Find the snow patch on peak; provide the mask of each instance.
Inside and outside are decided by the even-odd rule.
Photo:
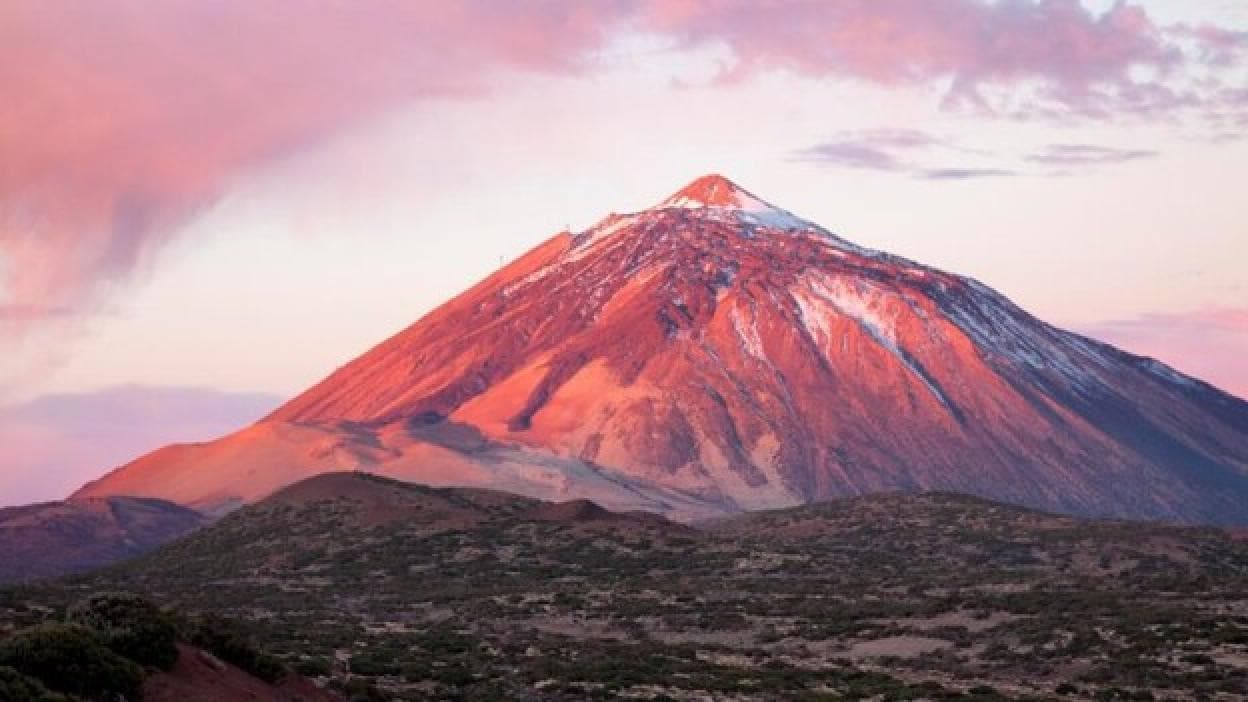
[[[736,215],[742,222],[751,225],[785,230],[806,229],[818,229],[815,225],[788,212],[774,207],[766,206],[766,208],[756,210],[742,209],[737,211]]]
[[[972,294],[962,298],[953,298],[942,305],[951,321],[974,341],[982,352],[1038,373],[1056,374],[1075,388],[1093,388],[1104,383],[1097,370],[1112,365],[1104,352],[1076,335],[1064,332],[1031,318],[998,293],[976,280],[964,277]]]
[[[749,225],[780,229],[818,229],[813,224],[766,202],[721,176],[712,174],[699,178],[659,204],[655,209],[684,209],[707,210],[716,215],[730,214],[743,223]]]

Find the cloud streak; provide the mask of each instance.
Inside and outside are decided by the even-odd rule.
[[[1014,176],[1018,174],[1012,170],[993,168],[938,168],[919,171],[915,176],[929,180],[967,180],[985,178],[994,178]]]
[[[1150,149],[1125,149],[1087,144],[1051,144],[1026,156],[1026,160],[1036,163],[1053,166],[1081,166],[1114,164],[1157,157],[1158,152]]]
[[[860,169],[899,172],[912,169],[907,160],[910,155],[941,143],[941,139],[920,130],[881,128],[877,129],[842,132],[832,140],[801,150],[793,155],[796,160]]]
[[[939,138],[921,131],[894,129],[878,129],[842,132],[829,141],[800,150],[793,155],[793,159],[822,165],[899,174],[926,180],[947,181],[1008,177],[1025,174],[1014,168],[997,165],[977,166],[934,166],[929,164],[931,151],[940,150],[963,153],[968,151],[949,139]],[[1022,156],[1024,162],[1054,167],[1086,167],[1110,165],[1157,157],[1159,152],[1149,149],[1129,149],[1091,144],[1050,144]],[[993,157],[989,152],[973,151],[979,157]]]
[[[941,149],[962,152],[966,151],[950,141],[919,130],[903,129],[874,129],[842,132],[829,141],[793,153],[793,159],[821,165],[902,174],[921,179],[939,181],[965,180],[1012,176],[1017,174],[1013,170],[988,167],[935,167],[923,165],[923,156],[932,150]]]

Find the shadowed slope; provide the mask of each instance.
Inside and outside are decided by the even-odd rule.
[[[201,514],[167,501],[148,498],[108,497],[80,499],[0,509],[0,582],[28,580],[80,572],[139,555],[203,526],[208,521]]]

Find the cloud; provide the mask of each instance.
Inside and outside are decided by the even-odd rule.
[[[1234,65],[1248,53],[1248,31],[1237,31],[1211,25],[1200,25],[1178,24],[1167,28],[1168,34],[1175,38],[1188,41],[1192,44],[1197,59],[1206,64],[1218,67],[1226,67]]]
[[[1111,164],[1157,157],[1158,152],[1150,149],[1124,149],[1087,144],[1051,144],[1026,156],[1026,160],[1046,165],[1065,166],[1077,166]]]
[[[73,309],[65,306],[0,304],[0,322],[7,320],[18,320],[32,318],[44,318],[67,317],[76,314]]]
[[[1248,399],[1248,345],[1248,308],[1211,308],[1185,313],[1155,313],[1127,319],[1109,320],[1080,326],[1078,330],[1087,335],[1106,341],[1131,352],[1159,359],[1184,372],[1211,383],[1230,393]]]
[[[726,81],[777,69],[815,78],[850,78],[888,86],[941,86],[948,107],[1024,117],[1159,115],[1200,104],[1206,93],[1220,96],[1207,108],[1224,133],[1248,130],[1248,104],[1212,70],[1242,61],[1242,35],[1216,27],[1160,27],[1137,4],[1118,2],[1105,12],[1090,12],[1076,0],[795,0],[778,4],[742,0],[620,0],[511,3],[488,0],[339,2],[304,0],[98,0],[11,0],[0,4],[0,95],[0,304],[23,313],[0,317],[0,339],[9,344],[45,318],[40,309],[69,309],[88,315],[104,297],[145,269],[190,213],[216,200],[240,172],[292,153],[396,107],[438,96],[480,96],[495,88],[499,71],[519,70],[571,74],[593,70],[595,54],[626,32],[666,37],[675,47],[723,46],[732,58]],[[825,160],[888,169],[889,150],[862,144],[825,147]],[[1184,69],[1194,61],[1208,68],[1195,88]],[[887,149],[911,148],[894,141]]]
[[[1017,175],[1013,170],[985,167],[934,167],[923,165],[921,156],[934,149],[961,152],[969,151],[949,140],[918,130],[882,128],[841,132],[831,140],[798,151],[792,155],[792,159],[821,165],[895,173],[928,180],[963,180]]]
[[[823,165],[895,173],[927,180],[962,180],[1016,176],[1021,174],[1017,169],[994,165],[966,166],[935,166],[924,163],[931,158],[922,158],[934,150],[991,157],[991,153],[966,149],[950,139],[940,138],[918,130],[892,129],[843,131],[830,140],[795,152],[792,159]],[[1127,149],[1089,144],[1049,144],[1023,156],[1024,161],[1050,166],[1088,166],[1113,164],[1156,157],[1159,152],[1149,149]]]
[[[88,307],[99,295],[143,267],[188,213],[216,198],[240,170],[289,153],[404,102],[436,96],[481,94],[491,72],[501,67],[564,72],[579,70],[587,51],[600,45],[611,22],[608,3],[593,7],[557,2],[531,7],[477,0],[449,3],[417,2],[328,3],[267,0],[169,0],[158,3],[122,0],[83,3],[70,0],[17,0],[0,4],[0,41],[6,56],[0,71],[0,154],[0,302],[33,314],[8,320],[10,325],[38,318],[36,308]]]
[[[1182,47],[1139,6],[1120,1],[1098,15],[1075,0],[1013,0],[995,3],[978,0],[846,0],[832,4],[815,0],[777,4],[730,0],[713,3],[656,1],[652,9],[652,25],[689,43],[723,42],[731,49],[736,59],[730,77],[778,68],[805,75],[851,77],[887,85],[948,82],[946,104],[1002,114],[1106,116],[1118,111],[1146,113],[1174,108],[1186,100],[1180,92],[1160,79],[1181,70],[1186,58]],[[1189,34],[1183,38],[1202,46],[1209,41]]]
[[[816,145],[805,150],[799,155],[799,159],[828,164],[860,169],[888,171],[896,171],[905,170],[906,166],[899,161],[897,156],[883,149],[862,143],[848,142],[830,142]]]
[[[881,128],[875,129],[841,132],[832,140],[803,149],[792,155],[796,160],[861,169],[888,171],[906,171],[912,167],[905,160],[906,152],[913,152],[941,143],[942,139],[918,130]]]
[[[480,1],[332,3],[292,0],[163,0],[155,4],[138,0],[15,0],[0,4],[0,95],[0,306],[0,350],[8,359],[0,371],[0,386],[30,370],[20,359],[42,355],[30,349],[76,336],[60,312],[70,310],[79,317],[93,314],[102,300],[148,266],[189,215],[218,198],[241,172],[290,154],[398,106],[428,98],[483,95],[497,71],[512,69],[566,73],[582,70],[585,55],[602,44],[621,3],[548,2],[533,6]],[[48,332],[49,310],[53,314],[66,329]]]
[[[1005,169],[985,168],[938,168],[919,171],[915,176],[930,180],[963,180],[984,178],[1007,177],[1018,175],[1014,171]]]
[[[279,397],[256,393],[231,393],[193,388],[126,386],[86,393],[43,396],[18,405],[0,408],[0,499],[0,506],[61,498],[91,479],[148,451],[169,443],[211,439],[244,426],[276,407]]]

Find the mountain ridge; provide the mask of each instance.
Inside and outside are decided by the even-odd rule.
[[[0,508],[0,582],[17,582],[81,572],[145,553],[173,539],[195,530],[208,523],[204,516],[166,500],[140,497],[110,496],[106,497],[86,497],[14,507]]]
[[[982,283],[857,245],[763,201],[719,175],[700,178],[648,211],[608,217],[584,232],[558,234],[347,364],[255,425],[213,443],[145,457],[86,487],[80,494],[152,493],[209,510],[258,498],[306,474],[335,469],[360,469],[430,484],[492,487],[548,499],[591,498],[613,509],[643,509],[689,519],[879,491],[954,490],[1065,513],[1248,524],[1248,404],[1163,365],[1045,324]]]

